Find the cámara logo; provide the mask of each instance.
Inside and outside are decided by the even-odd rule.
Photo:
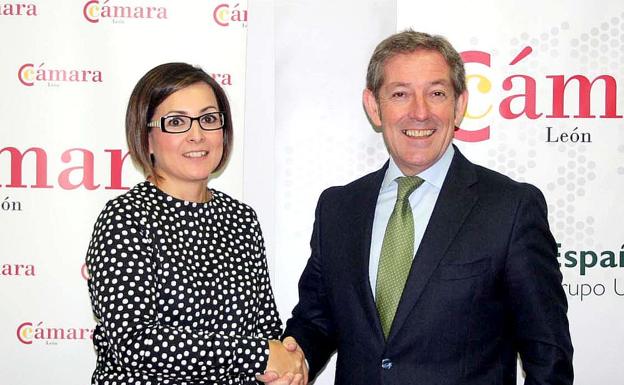
[[[213,18],[216,23],[221,26],[226,27],[230,25],[230,23],[243,23],[245,26],[248,19],[248,11],[245,9],[239,9],[239,2],[232,6],[226,3],[223,3],[216,6],[213,12]]]
[[[123,19],[167,19],[167,7],[118,5],[107,5],[111,0],[106,0],[102,1],[98,0],[91,0],[86,2],[83,8],[83,15],[86,20],[92,23],[98,23],[102,19],[112,19],[113,21]]]
[[[233,84],[232,81],[232,74],[230,73],[210,73],[209,75],[215,80],[222,86],[230,86]]]
[[[54,188],[49,182],[48,163],[48,153],[41,147],[31,147],[23,151],[13,147],[0,148],[0,155],[8,154],[8,164],[6,161],[7,155],[0,158],[0,174],[0,183],[4,183],[5,188]],[[81,188],[92,190],[99,189],[102,183],[96,183],[96,155],[91,151],[84,148],[73,148],[64,151],[60,156],[60,160],[63,164],[60,171],[54,173],[59,187],[65,190],[70,190]],[[104,164],[104,168],[109,170],[108,177],[108,184],[103,188],[117,190],[126,190],[129,188],[123,185],[122,178],[123,165],[128,157],[128,152],[120,149],[105,149],[105,158],[101,160]],[[25,170],[31,181],[30,187],[24,183],[23,176]],[[5,165],[9,166],[7,174]],[[97,156],[98,162],[102,156]],[[27,156],[28,162],[23,161]]]
[[[465,115],[465,123],[471,124],[470,119],[477,122],[497,110],[500,117],[511,120],[523,117],[532,120],[543,118],[550,119],[561,119],[576,118],[589,119],[602,118],[611,119],[624,117],[617,110],[617,81],[612,75],[602,74],[591,79],[583,74],[565,75],[545,75],[545,81],[549,82],[548,92],[537,94],[537,79],[527,74],[513,74],[505,77],[500,85],[500,89],[495,88],[492,81],[485,75],[469,73],[466,77],[467,83],[471,90],[472,100]],[[476,129],[458,129],[455,134],[456,138],[463,141],[472,142],[489,140],[491,127],[487,125]],[[473,63],[480,66],[493,67],[490,53],[482,51],[465,51],[460,54],[467,65]],[[509,62],[509,66],[514,66],[533,53],[533,48],[527,45]],[[500,92],[504,95],[496,107],[490,99],[495,92]],[[592,98],[593,90],[597,84],[602,84],[603,97],[598,99],[598,93]],[[592,101],[604,103],[599,116],[592,108]],[[590,133],[584,133],[586,139]],[[479,107],[474,106],[475,101]],[[579,132],[578,137],[583,137]]]
[[[5,263],[0,266],[0,277],[11,276],[35,276],[36,272],[35,265],[29,264],[17,264]]]
[[[29,345],[33,343],[33,341],[41,341],[47,344],[55,344],[61,340],[87,340],[93,338],[94,329],[84,328],[76,328],[50,327],[44,326],[43,322],[34,323],[32,322],[24,322],[17,327],[16,334],[17,340],[23,344]]]
[[[37,6],[35,4],[27,3],[28,4],[22,3],[6,3],[4,4],[0,4],[0,15],[5,16],[38,16],[37,10]]]
[[[24,86],[32,86],[36,83],[46,83],[50,86],[57,86],[61,82],[65,83],[69,82],[78,83],[90,82],[95,83],[102,83],[102,72],[98,70],[74,69],[53,69],[45,68],[45,62],[36,66],[32,63],[26,63],[19,68],[17,73],[18,79]]]

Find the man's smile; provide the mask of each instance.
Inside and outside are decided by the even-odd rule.
[[[418,137],[416,138],[425,137],[430,137],[435,131],[434,129],[422,130],[416,130],[410,129],[412,130],[402,130],[402,132],[406,135],[410,137]]]

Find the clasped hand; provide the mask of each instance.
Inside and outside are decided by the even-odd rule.
[[[283,342],[272,340],[269,341],[269,347],[270,351],[267,366],[264,374],[256,376],[258,380],[268,385],[306,385],[308,381],[308,370],[303,352],[293,337],[286,337]]]

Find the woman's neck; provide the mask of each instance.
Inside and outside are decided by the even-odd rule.
[[[174,183],[162,177],[158,178],[150,176],[146,178],[164,192],[178,199],[191,202],[202,203],[208,202],[212,198],[212,194],[207,187],[207,181],[195,182],[191,182],[182,184],[178,183]]]

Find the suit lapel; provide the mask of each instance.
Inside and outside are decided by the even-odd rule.
[[[476,182],[476,174],[473,166],[455,147],[455,154],[420,245],[414,259],[395,317],[388,340],[389,342],[400,330],[410,312],[417,302],[437,266],[477,200],[476,190],[469,187]]]
[[[366,315],[371,328],[382,344],[384,338],[369,279],[369,270],[371,237],[375,211],[380,188],[388,166],[388,162],[379,170],[371,174],[370,177],[363,180],[363,184],[354,191],[353,200],[354,216],[353,227],[350,231],[353,248],[352,268],[355,273],[355,280],[354,284],[357,290]]]

